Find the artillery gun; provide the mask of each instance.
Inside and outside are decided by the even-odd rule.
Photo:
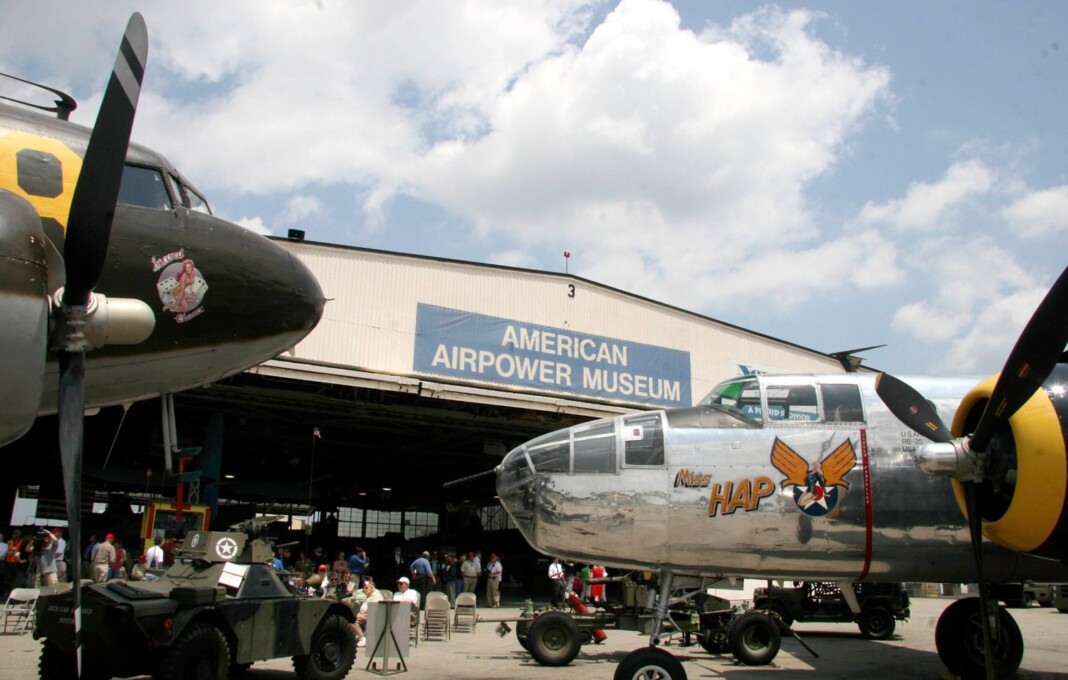
[[[158,680],[185,680],[192,677],[223,680],[250,667],[256,661],[292,656],[294,669],[301,680],[341,680],[353,666],[357,648],[353,629],[354,615],[349,606],[332,599],[305,596],[290,588],[271,565],[272,543],[261,535],[274,516],[245,521],[231,527],[232,531],[201,531],[188,534],[174,564],[156,582],[114,580],[82,587],[81,633],[81,677],[94,679],[148,675]],[[77,650],[74,634],[71,590],[43,596],[38,600],[35,636],[43,640],[39,667],[42,680],[68,679],[76,676]]]

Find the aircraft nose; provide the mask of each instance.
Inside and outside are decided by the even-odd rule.
[[[497,477],[497,486],[498,496],[502,505],[515,522],[520,530],[529,541],[532,537],[535,506],[535,476],[524,446],[519,446],[504,457],[498,468]]]
[[[317,325],[323,314],[325,303],[325,298],[319,282],[311,271],[300,259],[290,252],[289,257],[292,282],[290,295],[291,303],[287,306],[286,313],[288,317],[287,327],[295,331],[309,331]]]

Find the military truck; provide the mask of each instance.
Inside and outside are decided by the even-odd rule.
[[[342,680],[354,664],[357,649],[351,608],[337,600],[305,596],[285,582],[271,564],[272,544],[258,536],[272,518],[245,521],[228,532],[206,531],[189,533],[175,563],[157,581],[111,581],[82,587],[81,637],[82,677],[96,679],[150,674],[157,680],[221,680],[247,669],[256,661],[292,656],[294,669],[301,680]],[[75,679],[76,653],[72,613],[73,593],[69,590],[39,598],[35,636],[43,640],[39,667],[42,680]]]
[[[788,628],[795,622],[856,622],[864,638],[884,640],[892,636],[896,626],[895,620],[906,621],[910,615],[908,594],[902,583],[873,583],[861,582],[853,585],[853,590],[860,608],[859,613],[853,613],[838,584],[831,582],[805,582],[794,588],[777,587],[757,588],[754,592],[754,609],[771,611],[777,614]]]

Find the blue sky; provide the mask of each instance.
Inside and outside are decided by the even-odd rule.
[[[800,2],[527,0],[512,2],[156,2],[143,9],[127,1],[0,2],[0,69],[70,91],[81,104],[73,120],[91,124],[127,16],[142,10],[150,29],[150,58],[133,138],[166,154],[207,195],[217,214],[269,234],[302,227],[310,240],[562,272],[566,249],[573,274],[824,352],[885,343],[890,346],[866,354],[870,364],[899,374],[995,373],[1031,312],[1066,263],[1068,239],[1068,4],[1061,2]]]

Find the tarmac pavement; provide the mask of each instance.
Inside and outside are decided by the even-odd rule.
[[[934,624],[951,599],[912,597],[912,618],[907,622],[900,622],[891,641],[865,641],[854,624],[798,624],[794,627],[819,655],[816,659],[795,640],[786,638],[773,666],[748,667],[737,664],[731,655],[711,656],[698,645],[679,647],[676,640],[666,648],[681,660],[690,680],[743,677],[747,680],[798,678],[895,678],[948,680],[951,676],[940,662],[934,647]],[[449,641],[420,641],[405,660],[408,671],[399,675],[405,680],[482,679],[550,680],[611,679],[620,660],[630,651],[647,643],[647,638],[631,631],[607,631],[608,639],[602,644],[585,646],[569,667],[544,667],[534,662],[518,643],[514,632],[502,638],[495,633],[496,622],[479,622],[474,633],[454,633]],[[1017,678],[1032,680],[1068,680],[1068,615],[1049,608],[1010,609],[1025,638],[1025,654]],[[36,677],[40,645],[29,636],[0,635],[0,680],[29,680]],[[255,664],[243,677],[247,680],[295,680],[289,658]],[[362,646],[348,679],[378,676],[367,669],[367,648]],[[498,620],[518,617],[519,607],[479,610],[480,618]]]

